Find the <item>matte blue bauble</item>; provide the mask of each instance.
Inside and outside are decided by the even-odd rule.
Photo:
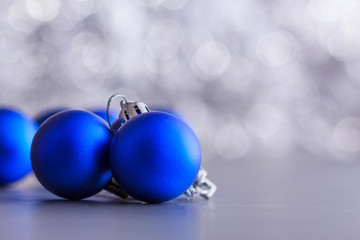
[[[41,125],[34,138],[31,150],[31,160],[34,172],[36,176],[42,185],[51,192],[61,197],[75,200],[89,197],[99,192],[107,185],[111,178],[111,172],[109,166],[109,151],[112,138],[112,134],[105,121],[98,116],[88,111],[74,110],[67,110],[52,116]]]
[[[184,119],[179,115],[181,114],[179,114],[172,109],[171,108],[163,107],[158,107],[154,106],[156,107],[151,107],[151,111],[162,112],[168,113],[177,117],[181,119]]]
[[[31,143],[37,129],[36,123],[21,113],[8,109],[1,108],[0,111],[0,185],[4,185],[19,180],[31,171],[30,152]]]
[[[198,173],[201,162],[201,152],[198,140],[191,128],[183,121],[176,117],[170,114],[161,112],[151,112],[141,114],[128,120],[116,133],[111,145],[110,156],[110,165],[115,179],[122,188],[131,196],[142,201],[152,203],[156,203],[168,201],[177,197],[184,193],[191,185],[194,181]]]
[[[98,109],[90,111],[97,115],[101,117],[101,118],[107,122],[107,114],[106,110]],[[115,121],[116,119],[115,115],[116,117],[116,115],[112,113],[111,114],[110,112],[109,117],[111,123]]]

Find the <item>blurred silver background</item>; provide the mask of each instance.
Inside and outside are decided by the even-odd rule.
[[[155,108],[166,108],[177,112],[193,127],[200,139],[205,161],[240,161],[258,152],[273,159],[279,158],[291,160],[294,154],[310,157],[346,162],[357,161],[360,149],[360,103],[359,99],[360,80],[359,76],[360,66],[360,2],[355,0],[312,0],[308,1],[262,0],[109,0],[2,0],[0,6],[0,104],[18,107],[33,117],[49,108],[66,107],[87,109],[96,107],[105,108],[108,97],[114,93],[120,92],[132,100],[142,101]]]

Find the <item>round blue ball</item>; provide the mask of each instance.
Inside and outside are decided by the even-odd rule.
[[[199,142],[195,134],[192,130],[185,122],[170,114],[161,112],[151,112],[141,114],[129,120],[117,131],[111,144],[110,157],[110,165],[115,179],[122,188],[131,196],[139,200],[151,203],[158,203],[168,201],[177,197],[184,193],[191,185],[194,181],[198,173],[201,162],[201,152]]]
[[[163,112],[168,113],[177,117],[181,119],[183,118],[179,115],[181,114],[179,114],[172,109],[171,108],[163,107],[151,107],[151,110],[154,111],[159,112]]]
[[[74,110],[67,110],[52,116],[43,123],[38,130],[34,138],[31,149],[31,161],[34,172],[40,183],[49,191],[61,197],[74,200],[86,198],[91,196],[102,190],[108,183],[112,176],[109,164],[109,151],[112,138],[112,134],[105,121],[98,116],[88,111]]]
[[[101,118],[107,122],[107,114],[106,110],[99,109],[95,109],[97,110],[90,111],[97,115],[101,117]],[[110,112],[109,117],[110,123],[114,122],[116,119],[115,115],[116,117],[116,115]]]
[[[0,186],[2,186],[19,180],[31,171],[30,152],[31,143],[37,129],[37,125],[31,119],[16,111],[9,109],[1,108],[0,111]]]

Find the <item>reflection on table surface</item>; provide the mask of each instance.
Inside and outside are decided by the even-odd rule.
[[[218,186],[218,191],[213,199],[208,201],[200,199],[190,202],[184,197],[162,204],[145,204],[132,199],[124,201],[103,192],[94,197],[81,201],[69,201],[58,198],[35,184],[28,186],[16,186],[0,190],[0,209],[3,219],[0,223],[0,230],[6,239],[88,239],[111,238],[138,239],[294,239],[356,239],[360,232],[357,224],[360,220],[360,180],[359,175],[360,165],[356,163],[343,163],[312,159],[280,159],[266,162],[264,158],[254,158],[239,162],[228,162],[227,164],[207,163],[206,167],[209,172],[209,176]]]

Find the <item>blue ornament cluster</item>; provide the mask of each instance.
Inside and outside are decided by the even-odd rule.
[[[25,114],[18,110],[11,107],[2,107],[0,110],[0,187],[4,187],[21,179],[32,171],[32,167],[30,157],[30,152],[31,146],[34,136],[37,131],[39,126],[52,116],[67,109],[65,108],[59,108],[51,109],[41,113],[33,120]],[[94,109],[93,112],[102,117],[105,121],[106,115],[106,111],[99,109]],[[111,121],[116,118],[111,115],[110,116]]]
[[[190,196],[196,192],[194,184],[200,184],[199,173],[201,162],[201,151],[199,142],[193,130],[180,118],[165,112],[150,112],[146,105],[129,104],[126,102],[119,117],[115,118],[109,115],[109,105],[107,111],[96,110],[92,111],[56,109],[43,113],[34,121],[22,114],[8,109],[0,109],[0,186],[19,180],[33,169],[35,176],[47,190],[60,197],[73,200],[80,200],[94,195],[104,189],[124,198],[129,195],[138,200],[150,203],[160,203],[174,199],[186,192]],[[143,111],[139,110],[139,106],[144,106]],[[207,187],[206,182],[202,182],[203,186]],[[129,112],[130,105],[134,108]]]

